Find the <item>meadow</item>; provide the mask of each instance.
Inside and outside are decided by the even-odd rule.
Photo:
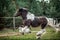
[[[0,36],[0,40],[36,40],[36,32],[31,32],[33,33],[22,35],[20,34],[22,33],[16,34],[18,35],[6,36]],[[51,27],[46,27],[46,32],[43,36],[42,34],[41,40],[60,40],[60,32],[56,33],[55,29],[54,29]],[[4,31],[0,31],[0,35],[3,34],[7,33],[12,32],[18,33],[18,30],[12,31],[14,30],[5,30],[5,33]],[[40,29],[40,27],[36,27],[38,28],[32,28],[32,31],[39,31]]]

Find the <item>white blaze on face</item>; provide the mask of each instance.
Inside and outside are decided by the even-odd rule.
[[[27,17],[27,19],[31,19],[33,21],[35,17],[35,15],[30,13],[31,12],[28,12]]]

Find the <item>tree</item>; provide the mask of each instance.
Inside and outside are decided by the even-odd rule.
[[[12,0],[0,0],[0,29],[1,29],[5,27],[6,21],[10,19],[6,19],[2,17],[7,17],[8,16],[9,17],[9,16],[13,16],[13,14],[15,10],[15,5],[13,4]],[[11,21],[11,20],[10,20]]]
[[[55,16],[53,17],[58,19],[59,22],[60,20],[60,0],[51,0],[51,2],[50,2],[54,8],[55,9],[55,13],[51,13],[53,14],[52,17]]]

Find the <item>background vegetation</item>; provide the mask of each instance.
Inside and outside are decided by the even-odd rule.
[[[8,26],[12,27],[12,19],[8,18],[9,19],[5,18],[1,18],[2,17],[13,17],[13,16],[17,9],[24,7],[26,7],[30,10],[29,11],[38,16],[45,16],[54,18],[58,18],[59,22],[60,20],[60,0],[51,0],[47,1],[41,0],[43,1],[33,0],[0,0],[0,25],[0,29],[4,27],[10,27]],[[18,22],[20,21],[16,22],[18,25],[19,23]],[[19,20],[21,20],[20,18]]]

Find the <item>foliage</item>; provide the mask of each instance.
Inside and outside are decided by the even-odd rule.
[[[51,0],[51,2],[50,3],[53,8],[52,7],[53,11],[51,16],[54,18],[57,18],[60,23],[60,0]]]
[[[15,6],[12,0],[0,0],[0,29],[4,27],[6,23],[7,20],[9,20],[9,19],[1,18],[4,17],[9,16],[7,17],[12,16],[13,16],[13,14],[15,10]],[[12,20],[10,20],[10,21],[11,21]],[[8,23],[9,23],[10,22],[8,22]]]
[[[58,18],[59,21],[60,21],[59,17],[60,18],[60,0],[50,0],[50,3],[45,2],[44,0],[42,0],[41,2],[36,0],[0,0],[0,17],[13,17],[14,14],[18,8],[19,9],[19,8],[27,7],[29,9],[30,12],[38,16],[47,16],[47,17]],[[12,20],[9,19],[0,18],[0,20],[1,21],[0,24],[2,26],[7,24],[8,25],[11,25],[7,23],[11,23],[12,26],[12,22],[11,22]],[[9,20],[10,22],[7,21],[7,20]],[[19,21],[17,23],[19,22]],[[7,22],[6,21],[7,21]]]

